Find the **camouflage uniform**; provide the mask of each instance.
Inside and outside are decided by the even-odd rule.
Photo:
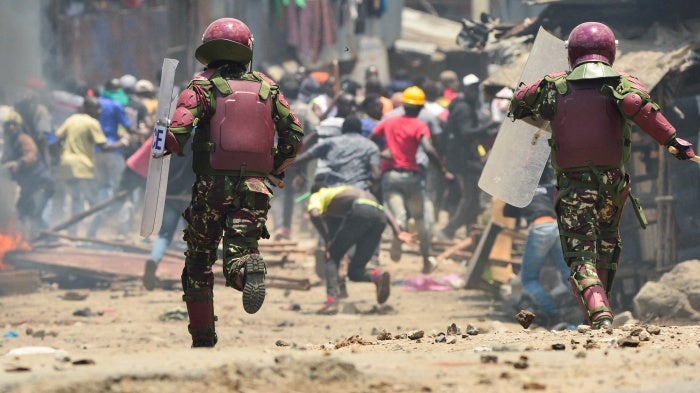
[[[613,313],[608,301],[621,253],[621,239],[618,229],[623,209],[630,193],[630,180],[624,167],[631,153],[631,121],[661,145],[674,148],[678,159],[688,159],[695,156],[689,143],[677,137],[675,128],[668,122],[639,80],[612,68],[616,46],[614,36],[608,27],[596,22],[586,22],[574,28],[567,42],[571,70],[552,73],[528,85],[523,85],[514,93],[508,115],[513,119],[531,117],[551,122],[552,136],[549,141],[552,151],[552,163],[557,174],[558,192],[555,206],[565,260],[571,269],[569,281],[586,317],[593,327],[612,327]],[[647,225],[637,199],[630,198],[642,226]]]
[[[208,70],[196,76],[181,95],[169,130],[178,141],[179,146],[184,146],[192,134],[193,168],[196,175],[191,201],[183,215],[187,223],[183,238],[188,246],[182,277],[182,283],[190,319],[189,330],[193,338],[193,346],[213,346],[217,340],[214,327],[213,302],[213,265],[216,261],[218,245],[223,239],[223,270],[227,285],[243,292],[243,306],[247,312],[254,313],[261,307],[265,294],[262,279],[266,271],[258,249],[258,239],[269,238],[266,222],[273,191],[264,182],[270,172],[280,177],[296,155],[303,133],[297,117],[291,112],[287,102],[275,83],[263,74],[256,72],[246,72],[235,64]],[[245,166],[237,170],[216,168],[210,161],[210,154],[215,148],[224,149],[211,140],[209,119],[214,116],[218,97],[236,93],[227,90],[229,80],[259,82],[261,100],[270,100],[270,114],[276,135],[277,145],[267,151],[273,152],[270,161],[272,170],[265,172],[246,170]],[[251,273],[258,275],[257,281],[251,279]],[[224,128],[221,132],[232,131]]]

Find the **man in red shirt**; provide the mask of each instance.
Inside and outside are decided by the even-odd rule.
[[[429,127],[417,117],[425,102],[425,93],[415,85],[404,90],[402,101],[406,114],[388,118],[380,122],[374,129],[370,138],[384,146],[381,183],[384,202],[396,219],[401,229],[406,230],[409,216],[414,219],[420,242],[420,251],[423,258],[423,273],[427,274],[433,271],[436,266],[434,259],[429,256],[430,244],[430,232],[424,222],[424,195],[426,191],[422,170],[416,160],[416,151],[422,146],[432,165],[438,166],[446,181],[453,181],[454,175],[446,170],[431,142]],[[395,262],[401,258],[401,242],[392,242],[391,257]]]

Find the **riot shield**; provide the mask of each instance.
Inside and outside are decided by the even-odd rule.
[[[479,180],[478,184],[481,189],[493,196],[517,207],[523,207],[529,204],[532,199],[541,175],[550,153],[548,139],[550,135],[548,122],[536,122],[519,120],[514,122],[506,119],[501,125]],[[549,73],[568,69],[567,53],[564,42],[540,27],[519,81],[530,84]]]
[[[159,230],[161,225],[166,194],[170,159],[170,155],[165,155],[165,137],[169,120],[175,72],[179,60],[165,58],[162,67],[161,80],[159,90],[156,122],[153,133],[153,142],[151,148],[144,202],[144,206],[140,230],[140,235],[145,237]]]

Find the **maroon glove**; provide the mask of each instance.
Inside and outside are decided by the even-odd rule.
[[[165,150],[170,153],[182,156],[180,145],[178,141],[172,132],[168,131],[166,132],[165,145]]]
[[[669,150],[677,159],[681,160],[685,160],[692,159],[695,155],[691,143],[687,141],[680,138],[673,138],[669,144]]]

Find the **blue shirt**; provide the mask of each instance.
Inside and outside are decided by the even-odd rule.
[[[131,123],[127,116],[123,107],[115,101],[106,97],[99,97],[98,99],[101,105],[101,110],[102,110],[100,118],[98,119],[104,133],[107,138],[108,143],[114,143],[120,139],[118,134],[119,124],[126,128],[131,127]],[[96,147],[96,151],[100,151],[100,149]]]

